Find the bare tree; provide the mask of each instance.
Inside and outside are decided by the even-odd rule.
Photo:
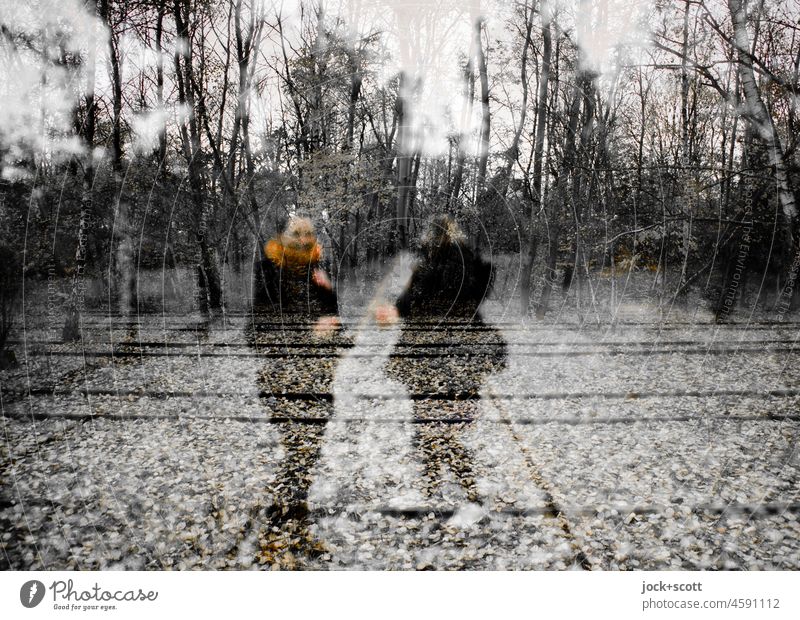
[[[484,29],[484,19],[479,16],[474,18],[474,33],[476,61],[480,81],[481,121],[480,137],[478,147],[478,165],[476,187],[476,195],[480,195],[485,187],[489,153],[490,128],[491,126],[489,100],[489,87],[487,61],[482,41],[482,33]]]
[[[773,119],[762,99],[754,74],[754,57],[750,50],[750,41],[747,28],[746,0],[727,0],[733,24],[735,48],[738,60],[738,70],[747,108],[745,115],[758,135],[767,145],[769,160],[774,169],[778,195],[783,215],[784,254],[785,258],[784,267],[787,281],[794,281],[800,268],[798,256],[796,195],[788,174],[788,167],[782,144]]]

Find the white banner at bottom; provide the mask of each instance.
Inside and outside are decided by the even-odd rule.
[[[0,610],[4,618],[107,619],[241,617],[242,613],[261,618],[345,617],[349,619],[486,618],[511,617],[515,618],[570,617],[574,614],[621,618],[763,618],[767,619],[800,618],[800,572],[723,573],[719,572],[534,573],[466,572],[332,572],[328,573],[248,572],[8,572],[0,573]]]

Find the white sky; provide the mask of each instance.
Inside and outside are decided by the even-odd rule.
[[[382,69],[381,80],[392,80],[401,69],[420,81],[411,112],[414,144],[426,155],[440,155],[448,150],[447,136],[462,131],[476,135],[480,124],[480,104],[476,101],[465,127],[459,124],[464,107],[461,61],[470,53],[474,15],[484,15],[490,47],[519,45],[520,32],[507,26],[511,21],[520,29],[523,25],[516,11],[521,3],[504,0],[419,0],[411,3],[398,0],[333,0],[324,4],[328,22],[338,17],[348,25],[354,38],[381,31],[382,43],[392,59]],[[48,148],[71,155],[78,146],[74,141],[57,141],[58,129],[67,129],[72,108],[86,81],[82,74],[48,68],[32,53],[24,52],[0,66],[0,104],[5,113],[0,119],[0,139],[7,144],[43,148],[42,118],[46,119],[51,135]],[[547,0],[535,3],[554,16],[558,27],[581,45],[583,62],[603,75],[599,83],[615,78],[616,62],[638,58],[648,39],[639,22],[651,11],[652,0],[587,0],[591,13],[580,12],[581,0]],[[106,57],[107,31],[84,10],[82,0],[0,0],[0,20],[13,30],[33,34],[62,28],[68,35],[65,40],[67,49],[86,51],[93,30],[97,37],[97,93],[108,101],[111,97]],[[508,134],[513,124],[512,113],[503,104],[518,105],[520,98],[519,67],[512,62],[505,66],[496,64],[501,55],[498,49],[489,49],[489,74],[492,92],[493,149],[504,147],[496,139]],[[122,40],[124,79],[134,80],[142,69],[152,72],[157,60],[155,52],[129,35]],[[176,111],[173,96],[172,109],[136,118],[129,110],[124,113],[139,137],[134,149],[151,147],[160,122],[174,122]],[[266,81],[273,86],[252,101],[254,138],[269,116],[279,118],[279,81],[272,76]],[[278,10],[284,15],[286,40],[297,43],[301,4],[294,0],[260,0],[270,21]],[[270,76],[262,58],[278,54],[277,41],[263,38],[260,74]],[[171,88],[173,43],[169,43],[164,61],[167,95]],[[47,76],[46,96],[41,96],[42,75]],[[306,15],[316,7],[306,5]]]

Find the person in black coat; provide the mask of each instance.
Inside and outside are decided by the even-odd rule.
[[[415,421],[415,446],[423,462],[427,495],[434,496],[440,487],[440,472],[445,465],[454,472],[469,501],[479,502],[470,451],[463,445],[462,439],[466,426],[477,415],[481,389],[487,376],[504,369],[506,356],[505,342],[497,331],[483,322],[478,310],[492,288],[493,267],[466,244],[463,234],[454,219],[445,216],[435,220],[421,246],[419,261],[406,288],[395,304],[396,314],[404,320],[396,348],[387,365],[387,374],[403,383],[413,396]],[[378,321],[393,322],[392,313],[383,308],[378,311]]]
[[[254,312],[279,317],[285,320],[302,319],[317,321],[321,318],[334,318],[338,313],[337,298],[330,281],[321,266],[322,248],[318,241],[311,221],[306,218],[292,218],[285,231],[265,244],[263,255],[256,265],[255,271],[253,301]],[[337,321],[327,321],[333,325]]]
[[[310,519],[307,501],[311,480],[310,473],[319,457],[325,426],[317,422],[330,416],[332,404],[325,398],[314,399],[314,393],[330,391],[336,360],[335,353],[341,341],[337,296],[322,266],[322,251],[310,219],[294,218],[288,224],[286,230],[264,245],[262,258],[255,264],[252,320],[248,330],[248,341],[255,350],[282,354],[279,358],[271,357],[259,371],[256,379],[262,399],[270,403],[269,414],[280,431],[284,457],[278,466],[274,484],[270,490],[272,505],[267,507],[265,520],[258,535],[258,560],[261,564],[290,569],[303,568],[304,562],[325,552],[324,547],[309,533]],[[308,357],[297,353],[318,350],[321,343],[330,356]],[[280,396],[284,392],[309,392],[305,399],[293,400]]]

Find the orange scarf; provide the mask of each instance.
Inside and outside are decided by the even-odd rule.
[[[288,268],[295,271],[304,270],[320,262],[322,255],[322,249],[319,243],[315,243],[309,248],[303,247],[290,243],[285,245],[279,238],[268,241],[264,248],[265,256],[275,265],[280,268]]]

